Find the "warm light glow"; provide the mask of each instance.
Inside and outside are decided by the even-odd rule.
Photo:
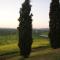
[[[21,3],[22,4],[24,0],[0,0],[0,27],[2,27],[6,28],[4,27],[9,28],[17,28],[19,24],[18,19],[20,15],[19,16],[19,11],[21,7]],[[50,1],[48,0],[31,0],[32,8],[31,13],[33,13],[33,18],[32,16],[33,21],[32,25],[33,23],[33,28],[48,28],[49,26],[49,9]]]

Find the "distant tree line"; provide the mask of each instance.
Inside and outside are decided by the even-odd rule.
[[[0,28],[0,35],[6,35],[13,34],[11,35],[15,34],[14,35],[19,32],[18,31],[17,29],[5,28]],[[32,35],[39,35],[46,32],[49,32],[49,29],[47,28],[45,29],[32,29]]]
[[[12,34],[12,35],[17,33],[18,32],[17,29],[12,29],[0,28],[0,33],[1,37],[3,35],[7,36],[6,35]]]

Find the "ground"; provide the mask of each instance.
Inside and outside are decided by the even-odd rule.
[[[60,60],[60,49],[56,49],[48,48],[49,49],[45,48],[47,49],[39,48],[34,50],[33,50],[30,56],[27,60]],[[9,55],[11,56],[8,55],[6,56],[4,56],[0,58],[0,60],[19,60],[20,56],[18,55]],[[3,59],[3,57],[4,57],[4,58]]]

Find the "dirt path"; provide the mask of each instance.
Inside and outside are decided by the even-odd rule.
[[[45,48],[47,49],[43,48],[45,49],[41,48],[37,48],[39,49],[35,49],[31,50],[34,51],[30,54],[32,55],[26,60],[58,60],[59,59],[60,60],[60,52],[59,54],[60,50],[60,49],[55,50],[57,49],[53,50],[55,49],[51,50],[53,49],[49,49]],[[18,55],[8,55],[4,56],[0,56],[0,60],[19,60],[20,56]]]
[[[25,60],[60,60],[60,52],[59,54],[60,50],[60,49],[56,50],[56,48],[54,51],[49,54],[42,55],[38,54],[34,55],[34,53],[32,53],[32,55],[27,59]],[[20,56],[16,56],[14,57],[13,57],[9,59],[6,60],[19,60]]]
[[[11,54],[13,55],[8,55],[0,56],[0,60],[6,60],[11,58],[15,58],[16,56],[16,54]],[[47,47],[45,46],[41,47],[39,47],[32,49],[32,53],[33,51],[34,53],[38,51],[47,49]],[[17,57],[18,57],[18,56],[17,55]]]
[[[10,58],[14,57],[14,55],[3,55],[5,56],[0,56],[0,60],[6,60]]]

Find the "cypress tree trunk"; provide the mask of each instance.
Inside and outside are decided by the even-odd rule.
[[[20,23],[19,24],[18,31],[19,29],[19,44],[18,45],[20,49],[20,52],[21,56],[25,57],[26,58],[30,55],[32,42],[32,14],[30,14],[31,9],[30,0],[24,0],[26,1],[22,4],[22,8],[20,10],[20,15],[19,19],[18,19]]]
[[[50,11],[49,15],[50,19],[49,25],[50,29],[49,34],[49,38],[51,43],[51,47],[54,48],[58,48],[59,44],[58,46],[59,40],[57,36],[58,36],[57,32],[59,27],[58,26],[58,22],[59,18],[58,20],[59,13],[58,15],[59,11],[58,13],[59,7],[59,0],[52,0],[50,7]]]

